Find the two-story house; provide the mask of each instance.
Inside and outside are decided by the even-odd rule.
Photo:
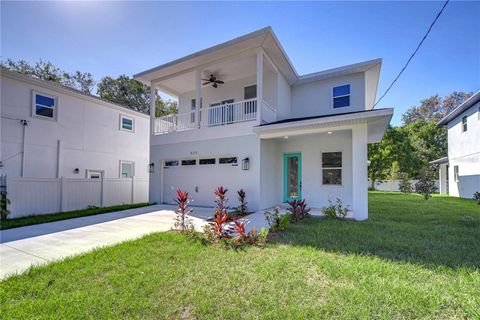
[[[381,58],[306,75],[299,75],[270,27],[268,27],[137,74],[135,78],[151,86],[152,90],[160,90],[179,99],[179,114],[156,118],[151,114],[151,140],[150,158],[154,168],[150,176],[150,201],[172,204],[177,187],[189,190],[194,205],[213,206],[213,191],[218,185],[230,189],[230,206],[237,206],[236,191],[240,189],[246,190],[250,210],[265,209],[289,200],[305,198],[309,206],[318,208],[328,205],[329,198],[339,198],[353,210],[352,217],[358,220],[368,219],[367,167],[367,144],[380,141],[392,117],[393,109],[373,109],[379,78]]]
[[[103,206],[148,201],[149,127],[149,116],[133,110],[58,84],[9,71],[1,70],[1,123],[0,173],[7,178],[6,187],[11,204],[9,208],[12,217],[34,214],[40,214],[82,209],[90,205]]]
[[[448,156],[431,162],[439,165],[440,193],[465,198],[472,198],[475,192],[480,192],[480,91],[478,91],[446,116],[438,123],[438,126],[447,126],[448,144]]]

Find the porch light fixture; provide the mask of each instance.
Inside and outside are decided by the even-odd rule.
[[[154,164],[153,162],[149,164],[148,167],[148,171],[149,173],[153,173],[154,171]]]
[[[74,174],[79,174],[79,168],[75,168],[74,170]]]
[[[249,170],[249,158],[244,158],[242,161],[242,170]]]

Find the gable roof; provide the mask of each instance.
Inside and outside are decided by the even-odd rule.
[[[0,75],[9,78],[52,90],[58,92],[79,98],[91,101],[112,108],[116,109],[123,112],[130,113],[140,116],[149,117],[149,115],[135,110],[127,106],[122,105],[114,103],[110,101],[97,96],[92,95],[76,89],[69,87],[63,85],[55,82],[39,79],[29,75],[22,74],[17,72],[11,71],[4,69],[0,69]]]
[[[480,90],[479,90],[469,98],[466,100],[437,123],[437,126],[447,125],[447,124],[465,111],[479,102],[480,102]]]
[[[272,28],[269,26],[208,48],[199,51],[169,62],[136,74],[133,77],[138,80],[148,84],[152,81],[180,72],[191,70],[200,65],[215,61],[235,54],[244,51],[260,47],[262,47],[291,86],[292,85],[315,81],[331,77],[366,71],[367,70],[382,63],[382,59],[376,59],[309,74],[303,75],[299,75],[285,51],[281,45]]]

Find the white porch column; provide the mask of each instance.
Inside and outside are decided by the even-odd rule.
[[[442,195],[446,195],[447,193],[447,163],[443,163],[439,165],[439,193]]]
[[[200,128],[200,119],[201,99],[201,70],[196,70],[195,73],[195,117],[196,123],[198,128]]]
[[[367,124],[362,124],[352,128],[352,192],[353,218],[356,220],[364,220],[368,219],[368,163],[367,165],[368,157],[367,149],[368,139]]]
[[[154,135],[155,127],[155,119],[156,99],[156,89],[153,83],[151,83],[151,90],[150,112],[150,134],[153,135]]]
[[[264,57],[263,52],[264,51],[260,50],[257,52],[256,67],[256,75],[257,97],[257,123],[260,124],[262,123],[262,119],[263,99],[263,73]]]

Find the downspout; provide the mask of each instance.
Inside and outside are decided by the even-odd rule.
[[[20,122],[23,126],[22,143],[22,150],[21,155],[22,153],[21,164],[21,177],[24,177],[25,169],[25,154],[26,136],[26,128],[28,125],[28,121],[26,120],[20,120]]]

